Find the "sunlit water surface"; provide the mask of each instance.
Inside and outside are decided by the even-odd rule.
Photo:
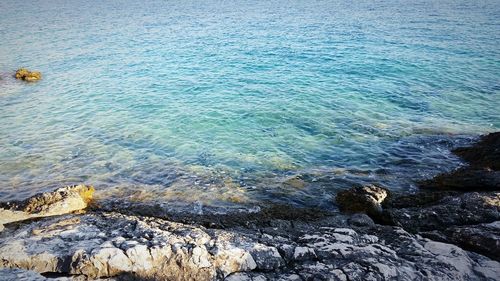
[[[97,1],[51,0],[37,2],[1,0],[0,8],[0,200],[18,199],[65,184],[82,183],[92,184],[98,189],[98,198],[116,197],[142,201],[153,200],[200,206],[249,206],[269,202],[331,208],[335,192],[356,184],[377,183],[394,190],[413,190],[416,181],[456,167],[461,162],[448,151],[453,147],[469,143],[473,135],[498,130],[500,126],[500,1],[490,1],[214,1]],[[44,79],[37,83],[24,83],[11,78],[14,70],[22,66],[42,71]]]

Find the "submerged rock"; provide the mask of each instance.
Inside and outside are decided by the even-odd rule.
[[[30,70],[23,68],[21,68],[16,71],[15,78],[18,79],[31,82],[32,81],[37,81],[41,79],[42,77],[41,72],[37,71],[28,71]]]
[[[360,187],[354,187],[350,189],[339,192],[336,196],[336,202],[340,210],[344,212],[353,213],[365,213],[373,217],[378,217],[382,212],[382,207],[381,203],[386,199],[389,193],[386,189],[372,185]]]
[[[12,222],[25,220],[34,218],[51,216],[64,214],[86,208],[91,200],[95,189],[91,186],[79,185],[60,188],[52,192],[41,193],[22,201],[0,202],[0,225]]]

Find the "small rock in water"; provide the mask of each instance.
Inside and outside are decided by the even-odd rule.
[[[348,190],[342,191],[338,193],[336,197],[336,201],[341,211],[345,212],[354,213],[365,213],[371,216],[379,216],[382,212],[382,208],[381,203],[385,200],[389,193],[386,189],[372,185],[360,187],[354,187]]]
[[[15,78],[17,79],[31,82],[32,81],[37,81],[41,79],[42,77],[41,72],[37,71],[28,71],[30,70],[23,68],[21,68],[16,71]]]

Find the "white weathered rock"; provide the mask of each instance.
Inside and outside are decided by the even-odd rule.
[[[116,213],[90,213],[49,218],[16,227],[9,227],[0,238],[0,267],[28,269],[43,272],[70,274],[75,278],[106,278],[128,274],[135,278],[159,280],[246,280],[256,281],[273,280],[408,280],[498,280],[500,276],[500,264],[486,257],[465,251],[454,245],[436,242],[409,233],[400,228],[376,226],[368,228],[356,228],[323,226],[315,224],[301,226],[296,230],[274,236],[269,233],[276,233],[276,229],[262,230],[216,230],[146,217],[128,216]]]

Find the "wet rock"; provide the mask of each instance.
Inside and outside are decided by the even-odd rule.
[[[354,187],[350,189],[339,192],[336,197],[336,202],[339,207],[341,211],[351,213],[365,213],[373,217],[378,217],[382,212],[382,208],[381,204],[388,195],[389,194],[387,190],[383,188],[372,185],[360,187]]]
[[[386,209],[385,214],[391,217],[392,221],[405,229],[415,233],[423,231],[443,230],[450,227],[488,223],[500,220],[500,193],[496,192],[490,193],[479,193],[478,192],[462,194],[459,196],[447,196],[431,204],[424,206],[413,206],[398,208]]]
[[[28,71],[30,70],[23,68],[21,68],[17,70],[15,74],[15,78],[18,79],[30,82],[40,80],[42,77],[41,72],[37,71]]]
[[[415,194],[394,195],[384,202],[384,221],[400,226],[411,232],[420,234],[431,239],[455,244],[472,251],[486,255],[494,259],[499,260],[498,254],[500,242],[499,230],[496,222],[500,220],[500,189],[500,133],[494,133],[481,137],[477,143],[469,147],[455,149],[453,152],[463,158],[469,165],[446,174],[441,174],[430,180],[422,181],[419,185],[423,190]]]
[[[500,192],[484,192],[460,193],[438,192],[436,193],[421,193],[403,196],[401,202],[398,203],[398,198],[393,198],[387,205],[384,212],[387,221],[400,226],[409,231],[439,241],[456,244],[465,249],[486,255],[499,261],[500,229],[497,223],[500,219]],[[424,196],[419,200],[419,195]]]
[[[420,182],[420,187],[424,189],[441,190],[473,191],[496,191],[500,190],[500,171],[495,171],[485,168],[474,168],[467,167],[463,168],[460,168],[450,173],[438,175],[432,179]]]
[[[25,200],[20,201],[0,202],[0,225],[12,222],[30,219],[34,218],[51,216],[64,214],[86,208],[91,200],[95,189],[91,186],[79,185],[60,188],[52,192],[41,193]]]
[[[374,222],[368,215],[360,213],[355,213],[357,214],[353,214],[348,220],[348,223],[353,226],[359,226],[357,227],[368,226],[374,226],[375,224]]]
[[[169,205],[161,202],[137,202],[118,199],[113,199],[100,202],[91,206],[94,211],[116,211],[124,214],[148,216],[160,218],[190,224],[197,224],[212,228],[244,227],[244,228],[272,226],[273,227],[286,228],[291,225],[291,221],[316,221],[333,214],[318,208],[298,208],[294,206],[282,204],[277,204],[249,209],[240,209],[235,211],[229,212],[223,208],[219,209],[215,208],[203,208],[203,215],[200,215],[187,212],[180,212],[174,208],[172,210]]]
[[[455,196],[459,196],[463,194],[461,192],[451,191],[433,191],[424,190],[414,193],[393,193],[382,204],[384,209],[398,208],[417,207],[424,207],[429,206],[435,204],[441,200],[446,197]]]
[[[477,143],[470,147],[464,147],[453,150],[453,154],[454,153],[469,163],[471,167],[477,167],[495,171],[500,171],[500,132],[495,132],[481,137]]]
[[[423,181],[419,183],[420,187],[425,189],[442,190],[475,191],[496,191],[500,190],[500,132],[496,132],[481,137],[477,143],[469,147],[458,148],[452,151],[466,161],[469,165],[458,169],[450,173],[440,174],[432,179]]]

